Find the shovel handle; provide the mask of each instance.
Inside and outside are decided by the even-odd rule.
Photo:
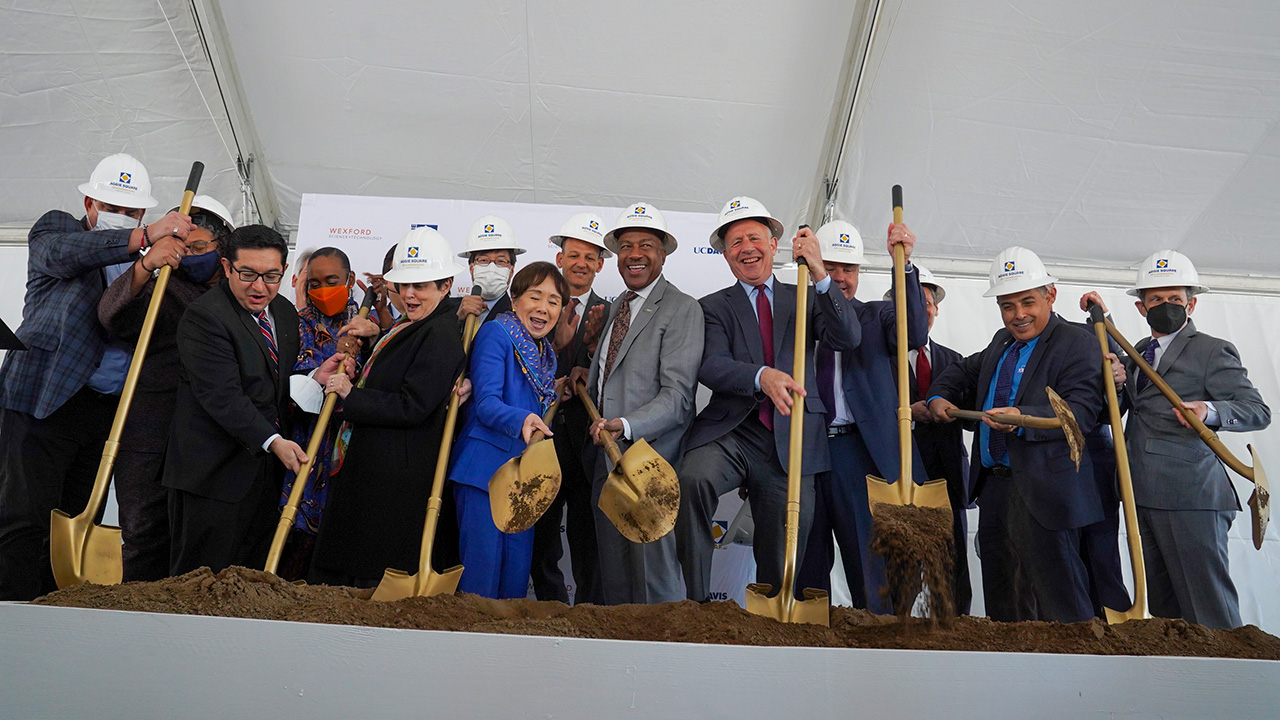
[[[1058,418],[1047,418],[1035,416],[1010,414],[1001,414],[989,415],[985,412],[959,409],[953,407],[946,410],[948,416],[955,419],[980,421],[984,418],[989,418],[995,422],[1024,428],[1047,429],[1058,429],[1062,427],[1062,421]]]
[[[587,411],[590,419],[593,424],[601,419],[601,415],[589,395],[585,384],[579,383],[575,389],[577,394]],[[622,456],[621,452],[611,434],[606,431],[599,434],[609,459],[616,465],[620,464]]]
[[[548,409],[542,417],[543,423],[549,428],[555,416],[559,406],[558,398]],[[546,435],[540,430],[535,430],[531,435],[530,440],[527,445],[531,446],[545,439]]]
[[[913,465],[911,431],[911,415],[909,393],[908,330],[908,315],[906,294],[905,249],[901,243],[893,246],[893,270],[897,373],[898,407],[897,418],[900,464],[900,479],[909,483],[913,482]],[[891,189],[894,224],[901,224],[903,220],[903,194],[901,185],[894,185]]]

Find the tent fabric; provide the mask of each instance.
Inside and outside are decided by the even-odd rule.
[[[252,187],[267,222],[295,228],[303,192],[617,206],[641,198],[674,210],[713,212],[733,194],[757,196],[793,229],[825,201],[823,170],[831,159],[833,130],[844,127],[846,66],[858,61],[873,0],[550,5],[507,0],[473,3],[204,0],[16,0],[0,9],[0,193],[0,226],[25,227],[48,208],[78,206],[75,189],[102,156],[122,150],[139,156],[151,171],[158,196],[177,199],[192,159],[207,163],[202,189],[242,213],[236,158],[256,158]],[[906,187],[909,224],[943,257],[979,261],[1014,243],[1033,248],[1049,262],[1129,268],[1156,248],[1179,248],[1206,270],[1280,276],[1280,193],[1280,9],[1266,0],[1107,3],[1025,0],[1003,3],[884,0],[852,126],[840,156],[835,213],[869,233],[888,222],[888,186]]]

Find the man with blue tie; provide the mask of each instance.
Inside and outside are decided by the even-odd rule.
[[[817,340],[836,350],[850,350],[859,344],[861,332],[851,301],[832,289],[816,236],[805,227],[793,238],[793,256],[806,260],[815,283],[809,307],[798,310],[808,315],[810,328],[804,378],[793,378],[796,304],[796,287],[778,282],[773,274],[773,262],[784,227],[755,198],[735,197],[725,205],[709,244],[724,256],[738,283],[700,299],[705,321],[705,342],[698,380],[712,391],[711,401],[694,420],[679,471],[681,496],[676,528],[677,552],[685,579],[687,598],[701,602],[709,601],[713,545],[712,518],[722,494],[745,486],[755,524],[753,551],[757,565],[757,580],[780,592],[784,557],[789,435],[793,416],[803,417],[803,447],[798,555],[803,555],[814,506],[814,474],[830,470],[825,417],[827,410],[816,392],[806,393],[805,388],[817,388],[812,349]],[[792,408],[792,391],[800,392],[803,407]]]
[[[834,563],[834,545],[838,543],[852,605],[882,614],[893,612],[886,592],[884,560],[871,550],[872,522],[865,477],[897,478],[901,476],[896,411],[898,403],[893,361],[896,344],[896,309],[891,301],[861,302],[854,297],[859,283],[859,265],[864,262],[863,239],[851,223],[838,220],[826,223],[816,232],[826,270],[836,288],[853,306],[861,328],[859,346],[842,352],[820,343],[816,360],[818,392],[827,411],[827,432],[832,462],[831,470],[815,477],[816,503],[813,524],[797,582],[800,587],[830,590],[830,573]],[[894,243],[905,248],[908,336],[911,346],[918,347],[927,342],[927,318],[919,272],[909,261],[916,239],[905,224],[889,226],[888,249],[891,256]],[[913,477],[925,478],[924,466],[913,442]]]
[[[1079,622],[1093,617],[1087,570],[1080,554],[1081,529],[1104,518],[1100,494],[1087,453],[1077,469],[1062,430],[1019,429],[985,417],[975,436],[970,477],[974,478],[972,494],[979,504],[978,552],[982,560],[983,589],[988,616],[1001,621],[1032,620]],[[1052,313],[1057,290],[1039,258],[1027,249],[1012,246],[1001,253],[991,265],[988,297],[996,297],[1004,325],[986,349],[952,365],[931,383],[929,409],[938,422],[953,422],[946,410],[956,407],[979,409],[989,414],[1022,414],[1053,417],[1046,389],[1051,387],[1068,403],[1083,433],[1093,431],[1104,403],[1099,369],[1102,358],[1095,337]]]

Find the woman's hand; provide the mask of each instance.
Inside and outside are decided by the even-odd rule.
[[[351,375],[355,375],[355,364],[353,359],[343,353],[339,352],[326,359],[316,371],[313,377],[316,382],[328,390],[328,383],[332,376],[342,368],[342,372]]]
[[[531,413],[525,418],[522,429],[522,436],[527,445],[531,440],[532,436],[535,431],[541,431],[547,437],[551,437],[553,434],[543,421],[540,416]]]
[[[345,399],[353,387],[350,378],[344,374],[334,374],[328,380],[326,384],[326,392],[331,392],[335,393],[341,398]]]
[[[455,386],[455,392],[458,396],[460,405],[466,403],[470,398],[473,388],[470,378],[461,378]]]

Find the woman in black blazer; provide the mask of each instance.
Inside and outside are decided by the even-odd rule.
[[[329,497],[318,535],[309,582],[366,587],[376,586],[387,568],[411,570],[417,567],[421,536],[449,398],[466,360],[454,312],[442,300],[449,295],[454,275],[463,270],[445,239],[435,229],[418,228],[406,235],[396,247],[393,268],[384,276],[387,283],[395,283],[407,312],[376,344],[357,381],[335,374],[326,388],[341,397],[336,415],[342,422],[337,435]]]

